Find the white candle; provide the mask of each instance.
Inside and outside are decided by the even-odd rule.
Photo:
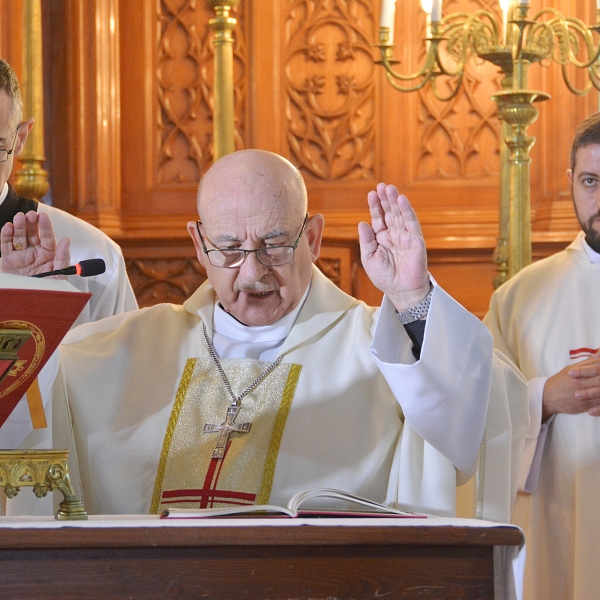
[[[519,0],[519,4],[522,5],[529,5],[529,0]]]
[[[506,46],[507,40],[508,17],[508,13],[510,9],[511,1],[509,0],[500,0],[500,5],[502,12],[503,19],[502,22],[503,27],[502,31],[503,39],[503,46]]]
[[[596,2],[597,10],[600,10],[600,0],[597,0]]]
[[[433,0],[431,15],[431,22],[440,22],[442,17],[442,0]]]
[[[431,42],[427,39],[431,37],[431,16],[432,6],[433,0],[421,0],[421,6],[426,14],[426,19],[425,40],[426,50],[429,50],[430,43]]]
[[[381,12],[380,19],[380,27],[388,27],[390,31],[389,36],[388,44],[393,44],[394,27],[395,15],[395,0],[382,0]]]

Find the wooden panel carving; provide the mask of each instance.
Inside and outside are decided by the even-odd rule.
[[[467,65],[460,90],[452,100],[444,102],[436,99],[429,85],[419,91],[419,135],[415,174],[416,180],[457,179],[467,179],[497,177],[499,173],[499,156],[500,124],[495,103],[489,97],[500,88],[501,75],[498,68],[482,61],[478,65],[471,59]],[[444,3],[444,14],[468,10],[472,12],[479,9],[497,10],[498,4],[482,0],[449,0]],[[435,81],[442,96],[449,96],[456,83],[456,78],[440,77]],[[420,39],[424,39],[425,21],[424,11],[420,11],[421,32]],[[425,45],[421,43],[422,52],[420,58],[422,65],[425,57]],[[447,61],[451,58],[446,55],[442,58]],[[419,39],[413,39],[413,43],[419,43]]]
[[[206,274],[195,257],[193,258],[158,259],[127,259],[126,263],[128,274],[140,307],[145,307],[164,302],[182,304],[206,279]]]
[[[287,133],[290,155],[306,177],[329,180],[374,178],[375,130],[374,65],[372,54],[374,19],[374,2],[370,0],[292,0],[289,4],[286,21],[285,78]]]
[[[158,16],[159,34],[157,46],[158,156],[155,177],[156,183],[196,183],[212,162],[213,64],[213,34],[207,20],[216,14],[195,0],[158,0]],[[244,11],[243,1],[232,14],[238,22],[233,34],[234,40],[236,143],[237,149],[245,147],[245,104],[248,81],[247,70],[248,59],[243,27]]]

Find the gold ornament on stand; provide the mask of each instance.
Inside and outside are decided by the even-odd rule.
[[[233,39],[232,34],[236,24],[236,19],[230,16],[230,11],[239,4],[239,0],[207,0],[207,4],[214,9],[217,16],[209,21],[210,25],[214,32],[214,96],[213,119],[213,157],[215,162],[219,159],[235,150],[234,133],[235,126],[234,111]]]
[[[539,112],[533,103],[551,98],[546,92],[528,89],[527,77],[529,65],[536,62],[547,64],[553,61],[559,64],[567,88],[576,95],[585,95],[593,88],[600,89],[600,43],[595,43],[593,32],[600,32],[600,10],[596,10],[596,25],[587,27],[580,19],[564,16],[554,8],[542,9],[528,20],[529,0],[501,0],[502,22],[489,10],[478,10],[473,13],[459,12],[442,16],[442,0],[423,0],[422,5],[427,15],[426,28],[426,56],[423,66],[412,74],[402,74],[393,67],[399,62],[393,58],[393,29],[395,0],[383,0],[379,33],[380,64],[384,67],[388,81],[397,90],[411,93],[429,84],[435,97],[442,102],[452,100],[461,86],[468,60],[485,60],[499,67],[503,73],[502,90],[491,96],[498,108],[502,124],[502,135],[500,151],[500,231],[494,259],[499,266],[499,273],[495,280],[497,286],[531,262],[530,175],[530,150],[536,140],[527,134],[527,128],[537,119]],[[588,71],[588,80],[584,88],[578,88],[569,78],[569,66]],[[437,80],[442,75],[451,90],[445,94],[438,89]]]
[[[46,496],[49,491],[58,490],[63,494],[64,499],[55,515],[56,520],[87,520],[87,514],[82,503],[78,500],[70,480],[67,463],[68,450],[0,450],[0,489],[3,489],[8,499],[15,497],[22,487],[32,487],[35,495],[39,498]],[[33,333],[28,329],[0,329],[0,383],[9,373],[11,368],[19,359],[19,352]]]
[[[31,131],[24,149],[20,157],[22,168],[16,172],[15,189],[20,195],[39,200],[45,195],[49,188],[47,171],[42,167],[45,160],[44,141],[44,109],[43,86],[42,45],[42,27],[41,4],[40,0],[24,0],[23,7],[23,62],[24,66],[22,80],[24,114],[25,118],[34,117],[35,125]]]
[[[0,450],[0,488],[3,488],[8,499],[15,497],[23,487],[32,487],[35,495],[39,498],[45,497],[49,491],[59,490],[63,495],[64,499],[60,504],[55,516],[56,520],[87,520],[88,516],[82,503],[78,500],[70,480],[67,463],[68,450]]]

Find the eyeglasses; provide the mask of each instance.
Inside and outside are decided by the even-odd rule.
[[[197,219],[196,223],[200,239],[204,252],[207,256],[209,261],[213,266],[223,268],[236,268],[241,266],[244,262],[248,254],[255,253],[259,261],[266,266],[278,266],[290,263],[294,258],[294,252],[297,247],[302,236],[309,216],[307,212],[298,237],[293,245],[285,245],[259,248],[254,250],[238,249],[207,249],[202,235],[200,229],[201,221]],[[214,245],[207,236],[207,240],[214,246]]]
[[[1,149],[0,147],[0,163],[3,162],[7,161],[9,156],[13,153],[17,135],[19,130],[20,124],[19,124],[16,129],[14,138],[10,150],[6,149]]]

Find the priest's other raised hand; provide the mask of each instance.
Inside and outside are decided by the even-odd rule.
[[[362,263],[368,276],[376,287],[385,293],[398,311],[402,312],[420,303],[430,291],[430,281],[427,269],[427,259],[425,243],[418,219],[407,198],[399,193],[395,186],[379,183],[376,191],[369,192],[368,201],[372,223],[360,222],[358,228]]]
[[[64,238],[57,243],[53,228],[48,214],[30,211],[26,214],[18,213],[14,218],[13,223],[6,223],[0,232],[0,248],[1,254],[0,271],[25,276],[30,276],[64,268],[68,266],[70,257],[70,238]]]

